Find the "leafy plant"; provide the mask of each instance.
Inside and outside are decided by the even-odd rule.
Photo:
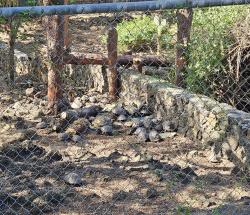
[[[119,48],[122,50],[132,49],[133,50],[147,49],[151,49],[155,47],[156,45],[156,41],[157,27],[152,18],[148,16],[144,16],[142,17],[138,17],[132,20],[128,21],[124,20],[123,22],[119,23],[117,27]]]
[[[229,7],[212,8],[202,9],[196,9],[194,12],[191,36],[191,42],[189,45],[189,59],[188,74],[186,78],[188,89],[197,93],[212,94],[213,86],[212,86],[213,75],[218,73],[223,70],[225,66],[223,62],[228,52],[229,47],[234,43],[231,36],[230,31],[234,23],[246,16],[247,11],[246,7],[238,6],[231,6]]]

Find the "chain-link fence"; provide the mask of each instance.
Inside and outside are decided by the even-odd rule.
[[[117,3],[98,3],[94,1],[47,0],[37,1],[0,0],[0,169],[0,214],[115,214],[141,215],[176,214],[247,215],[250,210],[250,176],[249,172],[250,150],[250,43],[249,28],[250,22],[248,1],[180,1],[148,1]]]

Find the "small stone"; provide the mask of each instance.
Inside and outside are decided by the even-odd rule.
[[[147,116],[149,117],[145,117],[143,121],[143,124],[145,128],[149,128],[149,129],[154,127],[155,124],[154,123],[151,116]]]
[[[139,111],[139,109],[133,106],[129,106],[125,108],[129,115],[134,116],[134,115],[138,115]]]
[[[101,130],[102,134],[107,135],[112,135],[113,134],[113,130],[112,126],[108,125],[104,125],[106,126],[101,127]]]
[[[81,142],[82,138],[80,135],[73,135],[72,137],[72,141],[76,143],[79,142]]]
[[[138,135],[138,141],[141,142],[146,142],[149,138],[149,136],[147,131],[144,127],[143,130],[142,128]]]
[[[182,169],[181,172],[189,176],[195,176],[196,178],[197,175],[192,168],[188,166],[188,167]]]
[[[34,87],[30,87],[32,88],[27,88],[25,91],[26,96],[30,96],[34,95],[35,92]]]
[[[39,118],[43,115],[43,112],[40,110],[32,110],[34,111],[30,112],[29,118],[33,120],[35,120]]]
[[[90,97],[89,100],[89,102],[94,103],[98,102],[97,101],[96,97]]]
[[[139,118],[133,118],[132,120],[133,124],[132,127],[135,128],[142,127],[143,125],[143,121]]]
[[[145,130],[146,130],[146,129],[142,127],[139,127],[135,130],[134,134],[137,135],[141,132]]]
[[[66,141],[70,138],[69,135],[70,134],[64,133],[59,133],[58,135],[58,139],[61,141]]]
[[[116,107],[112,109],[112,113],[118,116],[121,115],[126,115],[127,113],[127,112],[124,108],[120,106],[116,106]]]
[[[163,131],[163,127],[162,124],[158,123],[157,123],[154,128],[156,131],[161,132]]]
[[[122,201],[126,199],[127,197],[127,192],[123,191],[119,191],[119,192],[113,194],[112,199],[114,201]]]
[[[124,126],[128,127],[132,127],[133,125],[133,121],[128,121],[124,123]]]
[[[234,175],[240,177],[246,175],[246,172],[245,172],[240,168],[238,166],[234,166],[231,171],[231,173],[230,171],[231,175]]]
[[[94,105],[89,107],[83,108],[82,108],[80,113],[79,115],[80,117],[84,117],[88,118],[90,117],[94,117],[98,115],[102,109],[100,106]]]
[[[110,116],[106,115],[99,115],[92,121],[92,125],[96,128],[101,127],[108,125],[112,125],[112,120]]]
[[[41,122],[37,124],[36,127],[38,129],[43,129],[47,127],[47,123],[43,122]]]
[[[146,108],[145,108],[141,110],[140,113],[141,116],[147,116],[151,114],[149,110]]]
[[[80,97],[76,97],[73,102],[72,104],[71,102],[71,108],[76,109],[78,109],[82,107],[82,102]]]
[[[158,195],[158,194],[157,190],[153,188],[149,188],[146,193],[146,197],[150,199],[152,198],[156,198]]]
[[[71,173],[67,174],[64,178],[65,182],[71,185],[77,186],[78,184],[78,186],[82,184],[82,181],[80,176],[76,173]]]
[[[149,140],[152,142],[157,142],[161,140],[161,138],[159,134],[156,130],[153,130],[149,132]]]
[[[71,124],[70,124],[66,130],[66,133],[71,134],[75,134],[80,135],[78,134],[86,133],[88,131],[89,127],[90,124],[88,120],[84,118],[80,118],[76,120]]]
[[[176,136],[178,134],[175,132],[164,132],[166,133],[161,133],[158,135],[162,138],[160,139],[172,138]]]
[[[121,121],[122,122],[127,120],[127,117],[124,115],[120,115],[117,119],[117,121]]]
[[[175,131],[176,127],[175,124],[169,121],[165,121],[162,123],[163,129],[166,133],[167,132]]]

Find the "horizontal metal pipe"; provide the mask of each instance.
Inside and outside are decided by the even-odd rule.
[[[181,8],[190,7],[204,7],[234,5],[246,4],[250,4],[250,0],[159,0],[157,1],[145,1],[131,2],[109,3],[82,4],[66,5],[37,6],[12,7],[4,7],[0,8],[0,16],[5,17],[9,17],[20,14],[27,13],[34,16],[51,15],[64,15],[77,14],[100,13],[118,12],[127,11],[125,12],[134,11],[149,11],[167,9]]]

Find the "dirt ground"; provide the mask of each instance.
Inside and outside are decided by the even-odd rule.
[[[223,160],[219,163],[211,163],[209,150],[185,137],[174,132],[170,132],[168,137],[162,141],[140,143],[135,135],[128,135],[128,128],[123,124],[116,123],[114,135],[110,136],[102,135],[95,132],[82,133],[83,139],[77,143],[70,141],[61,141],[57,139],[58,134],[49,127],[37,130],[36,126],[41,120],[50,122],[52,117],[43,114],[35,119],[30,119],[32,113],[24,112],[21,117],[14,116],[10,117],[5,116],[6,111],[19,101],[24,100],[27,105],[35,101],[24,94],[26,87],[18,85],[10,88],[4,84],[3,76],[1,76],[0,83],[0,190],[0,214],[65,214],[69,215],[78,214],[115,215],[126,214],[130,215],[187,214],[238,214],[245,215],[250,213],[250,194],[249,179],[243,174],[234,175],[234,165],[227,160]],[[97,28],[94,20],[87,28],[82,17],[76,16],[71,19],[73,47],[71,51],[106,53],[105,45],[101,45],[101,36],[106,29],[105,25]],[[16,47],[26,53],[36,51],[44,53],[45,47],[44,33],[41,26],[29,24],[21,30],[26,33],[26,38],[19,39]],[[77,173],[83,182],[77,186],[66,183],[64,178],[66,174],[72,172]],[[39,110],[44,110],[47,104],[40,99],[37,106]],[[0,33],[1,41],[6,41],[6,35]],[[43,87],[42,94],[46,93]]]
[[[209,151],[196,144],[187,138],[175,133],[169,133],[169,137],[162,141],[140,143],[135,135],[128,135],[126,126],[117,123],[113,137],[90,132],[83,134],[82,142],[76,143],[69,141],[59,141],[56,132],[51,131],[50,127],[43,129],[36,129],[37,120],[28,120],[27,115],[23,115],[22,119],[13,117],[11,118],[5,117],[5,111],[21,98],[25,98],[24,88],[20,88],[16,91],[1,92],[0,99],[1,111],[0,134],[1,138],[0,163],[0,179],[1,189],[0,200],[1,214],[110,214],[229,214],[248,214],[250,207],[249,181],[242,175],[235,176],[232,172],[234,165],[225,159],[218,163],[209,163]],[[65,182],[64,175],[70,172],[78,173],[82,180],[82,185],[74,186]],[[43,120],[50,119],[46,116],[41,116]],[[24,131],[25,135],[21,135]]]

